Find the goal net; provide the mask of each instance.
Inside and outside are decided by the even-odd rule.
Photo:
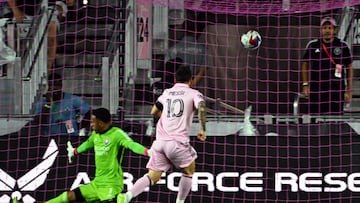
[[[207,139],[204,143],[195,139],[200,125],[196,117],[189,131],[191,142],[198,154],[192,189],[186,202],[203,202],[224,203],[247,202],[348,202],[360,199],[360,124],[360,2],[348,0],[197,0],[193,1],[163,0],[103,0],[99,1],[74,1],[68,8],[66,19],[60,22],[57,34],[57,51],[53,69],[63,77],[63,90],[83,99],[91,108],[106,107],[111,111],[113,124],[122,128],[134,140],[149,147],[154,139],[155,122],[150,114],[151,107],[164,89],[173,86],[176,68],[183,65],[191,66],[194,78],[192,86],[204,94],[208,111]],[[91,131],[88,123],[79,123],[79,129],[85,127],[80,137],[61,132],[49,134],[41,130],[49,126],[40,122],[44,114],[13,113],[25,111],[21,108],[34,110],[44,92],[31,90],[35,95],[31,100],[15,91],[33,78],[24,78],[27,72],[20,76],[4,74],[0,78],[0,203],[12,202],[15,197],[22,202],[43,202],[93,179],[95,168],[93,151],[81,154],[72,164],[68,163],[66,144],[69,139],[76,147],[88,138]],[[344,62],[341,77],[333,77],[330,60],[320,42],[310,50],[311,57],[320,52],[319,63],[330,64],[323,73],[313,65],[317,61],[305,56],[307,46],[331,30],[324,30],[320,23],[324,17],[331,17],[337,23],[335,34],[342,44],[341,49],[330,43],[326,44],[336,63]],[[133,202],[175,202],[181,173],[174,168],[164,174],[159,182],[133,200]],[[122,163],[124,173],[124,192],[132,187],[135,181],[147,172],[145,167],[148,159],[127,151]],[[259,48],[252,50],[244,48],[241,42],[242,35],[250,30],[257,30],[262,40]],[[308,86],[314,92],[314,84],[326,85],[317,91],[318,100],[314,101],[303,93],[303,86]],[[11,48],[17,51],[17,56],[23,59],[27,44]],[[304,78],[302,69],[304,60],[309,62],[308,79]],[[46,54],[40,53],[35,62],[47,61]],[[42,42],[41,37],[35,40],[29,34],[26,41]],[[351,100],[344,97],[347,88],[351,89]],[[40,85],[42,75],[37,77],[35,87]],[[335,103],[337,108],[323,108]],[[351,57],[344,54],[349,47]],[[7,71],[11,70],[12,65],[6,65]],[[353,69],[347,67],[350,61]],[[8,34],[4,41],[12,37]],[[310,75],[318,75],[318,80]],[[7,34],[6,27],[1,29]]]

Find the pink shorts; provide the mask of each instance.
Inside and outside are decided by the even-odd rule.
[[[188,143],[183,143],[176,141],[170,140],[172,141],[155,140],[153,143],[151,148],[152,152],[151,156],[147,164],[146,168],[156,171],[161,171],[165,172],[170,169],[171,166],[175,166],[175,167],[180,169],[188,167],[197,157],[197,153],[195,149]]]

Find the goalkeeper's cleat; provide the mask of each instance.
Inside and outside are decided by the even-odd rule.
[[[118,193],[117,199],[117,203],[129,203],[131,199],[131,196],[130,198],[128,193],[120,193],[119,195]]]

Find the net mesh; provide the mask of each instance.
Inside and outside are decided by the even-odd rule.
[[[149,147],[154,139],[152,119],[149,114],[151,107],[164,88],[171,87],[174,82],[174,69],[180,65],[190,65],[196,74],[204,66],[205,73],[194,87],[205,94],[209,111],[207,129],[208,137],[205,143],[196,140],[195,136],[199,127],[196,119],[190,129],[191,143],[198,152],[196,172],[193,177],[193,188],[186,202],[321,202],[349,202],[359,200],[359,139],[360,75],[358,65],[360,50],[359,1],[302,1],[286,0],[263,1],[257,0],[229,1],[160,1],[121,1],[101,0],[103,1],[75,2],[69,6],[65,21],[61,22],[57,35],[57,54],[53,71],[63,75],[63,90],[81,97],[93,108],[108,106],[110,100],[104,100],[105,95],[116,92],[118,109],[113,114],[113,124],[122,127],[134,140]],[[43,202],[94,178],[94,155],[92,151],[80,155],[72,165],[67,162],[66,142],[70,139],[75,147],[86,140],[86,136],[69,136],[65,134],[46,135],[42,130],[46,125],[41,123],[42,115],[24,119],[27,115],[12,115],[8,109],[12,108],[12,92],[5,88],[1,93],[2,116],[0,128],[0,167],[0,202],[9,202],[16,195],[24,202]],[[354,69],[352,93],[352,101],[341,115],[309,113],[309,103],[301,94],[302,82],[301,67],[306,46],[310,40],[320,38],[320,20],[327,15],[333,17],[338,25],[337,36],[351,48]],[[180,175],[177,170],[171,169],[157,184],[136,198],[132,202],[175,202]],[[127,151],[123,163],[126,192],[137,179],[147,172],[145,168],[148,159]],[[261,46],[255,50],[247,50],[241,46],[241,35],[251,29],[257,30],[262,38]],[[118,85],[117,90],[103,78],[104,74],[115,76]],[[118,58],[118,73],[103,71]],[[251,106],[250,123],[244,122],[246,109]],[[245,128],[258,136],[241,136]],[[11,78],[1,77],[2,84],[9,84]],[[19,46],[18,55],[26,51],[26,46]],[[90,133],[87,122],[79,124],[86,128],[85,133]],[[319,109],[325,103],[315,103]]]

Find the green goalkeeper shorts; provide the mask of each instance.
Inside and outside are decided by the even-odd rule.
[[[101,186],[103,187],[97,187],[93,180],[88,184],[79,186],[80,191],[86,202],[92,202],[103,201],[107,200],[116,199],[117,194],[121,193],[122,191],[123,190],[119,187],[110,187],[112,186],[107,187]]]

